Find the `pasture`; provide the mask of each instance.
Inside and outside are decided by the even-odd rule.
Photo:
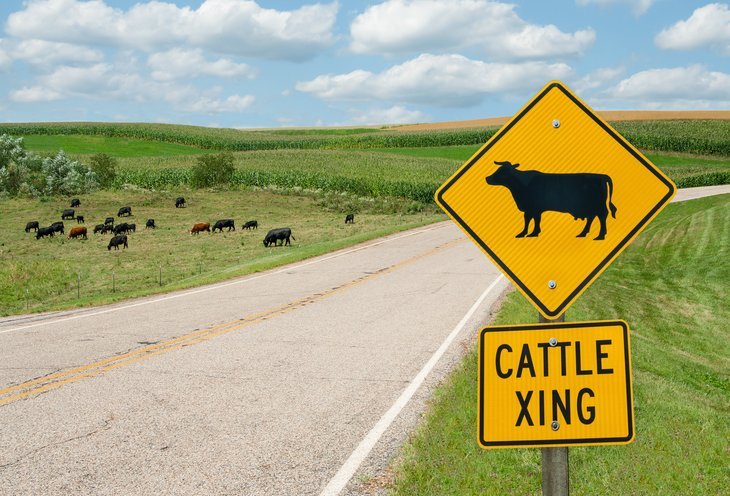
[[[2,200],[3,228],[0,232],[0,315],[96,304],[208,283],[255,272],[321,254],[394,232],[443,219],[433,206],[419,212],[407,213],[409,203],[397,200],[374,201],[337,195],[295,195],[245,189],[220,191],[194,190],[159,192],[136,190],[103,191],[80,196],[81,206],[75,209],[77,214],[85,215],[88,240],[67,238],[70,228],[77,225],[75,221],[65,221],[66,235],[36,240],[34,232],[24,233],[26,221],[39,220],[42,227],[60,219],[61,211],[69,206],[68,199],[55,198],[44,201],[25,199]],[[128,235],[129,249],[107,251],[110,235],[93,234],[94,224],[103,223],[106,216],[114,216],[116,224],[123,221],[136,223],[137,231]],[[279,227],[291,227],[295,238],[291,247],[265,248],[262,242],[267,230]],[[236,231],[211,234],[190,235],[189,231],[195,222],[213,222],[227,218],[234,218]],[[133,217],[116,218],[117,210],[124,205],[132,206]],[[242,230],[243,222],[254,219],[259,222],[258,230]],[[175,208],[175,199],[181,193],[188,202],[186,208]],[[345,214],[356,212],[354,224],[344,224]],[[157,229],[144,229],[147,218],[154,218]],[[80,297],[77,297],[77,284],[80,279]]]
[[[727,325],[730,318],[727,284],[730,279],[730,194],[670,205],[587,291],[567,313],[567,321],[623,319],[630,325],[636,431],[636,441],[626,446],[570,448],[570,487],[574,494],[694,494],[725,495],[730,484],[727,460],[730,429],[726,416],[730,408],[730,343]],[[465,495],[540,494],[540,449],[481,450],[476,443],[477,358],[475,346],[449,380],[437,389],[429,413],[394,468],[392,489],[394,495]],[[517,292],[509,294],[496,318],[496,324],[537,322],[537,311]]]

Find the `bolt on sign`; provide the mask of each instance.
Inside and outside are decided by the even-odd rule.
[[[676,186],[653,164],[560,82],[550,82],[453,175],[440,187],[435,196],[436,202],[487,255],[546,318],[556,318],[575,300],[669,202],[676,192]]]
[[[628,325],[622,321],[596,321],[590,322],[535,324],[483,328],[481,332],[479,346],[478,426],[478,442],[482,448],[547,447],[583,445],[628,444],[634,439],[634,428],[629,335]]]

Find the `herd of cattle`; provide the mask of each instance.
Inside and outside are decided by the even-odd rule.
[[[36,239],[51,237],[58,233],[62,235],[65,234],[64,220],[75,220],[77,224],[84,224],[85,220],[83,215],[76,215],[74,208],[82,206],[79,199],[72,199],[70,208],[62,211],[61,221],[57,221],[46,227],[40,227],[39,221],[31,221],[26,224],[25,232],[29,233],[35,229]],[[136,224],[125,222],[114,225],[114,217],[105,217],[104,223],[96,225],[93,230],[93,234],[103,234],[110,233],[114,234],[107,247],[108,251],[114,248],[118,250],[120,246],[128,249],[128,241],[127,234],[136,232]],[[277,228],[269,231],[264,238],[263,243],[264,247],[290,245],[290,239],[296,240],[293,235],[290,228]],[[235,223],[233,219],[222,219],[214,223],[212,232],[223,232],[224,227],[228,231],[235,230]],[[82,238],[87,240],[87,227],[77,225],[71,228],[68,235],[69,239]],[[198,234],[203,231],[211,233],[210,223],[196,223],[191,227],[190,234]],[[125,206],[118,209],[117,218],[132,216],[132,210],[130,206]],[[244,223],[242,228],[249,230],[258,228],[258,223],[255,219]],[[177,197],[174,208],[184,208],[186,204],[184,197]],[[146,220],[145,229],[156,229],[155,220],[150,218]],[[346,214],[345,223],[354,223],[354,214]]]

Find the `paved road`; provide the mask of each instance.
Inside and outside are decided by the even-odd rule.
[[[338,494],[360,493],[365,475],[379,472],[418,419],[431,387],[450,369],[507,285],[494,267],[451,223],[444,222],[283,268],[211,286],[94,309],[0,319],[0,494],[251,494],[255,495]],[[692,197],[693,192],[682,192],[677,199]]]

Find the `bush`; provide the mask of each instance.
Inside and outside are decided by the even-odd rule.
[[[93,171],[100,186],[105,188],[111,186],[116,178],[117,174],[116,170],[117,166],[117,160],[107,154],[102,153],[91,156],[90,158],[90,169]]]
[[[234,164],[234,157],[229,151],[214,155],[203,155],[199,157],[196,164],[193,168],[191,182],[193,187],[207,187],[222,184],[228,184],[232,180],[235,169]]]
[[[43,159],[42,165],[42,169],[45,176],[45,193],[49,195],[60,194],[68,195],[84,193],[92,191],[98,188],[98,183],[95,174],[90,169],[79,162],[71,159],[61,150],[56,156]]]

